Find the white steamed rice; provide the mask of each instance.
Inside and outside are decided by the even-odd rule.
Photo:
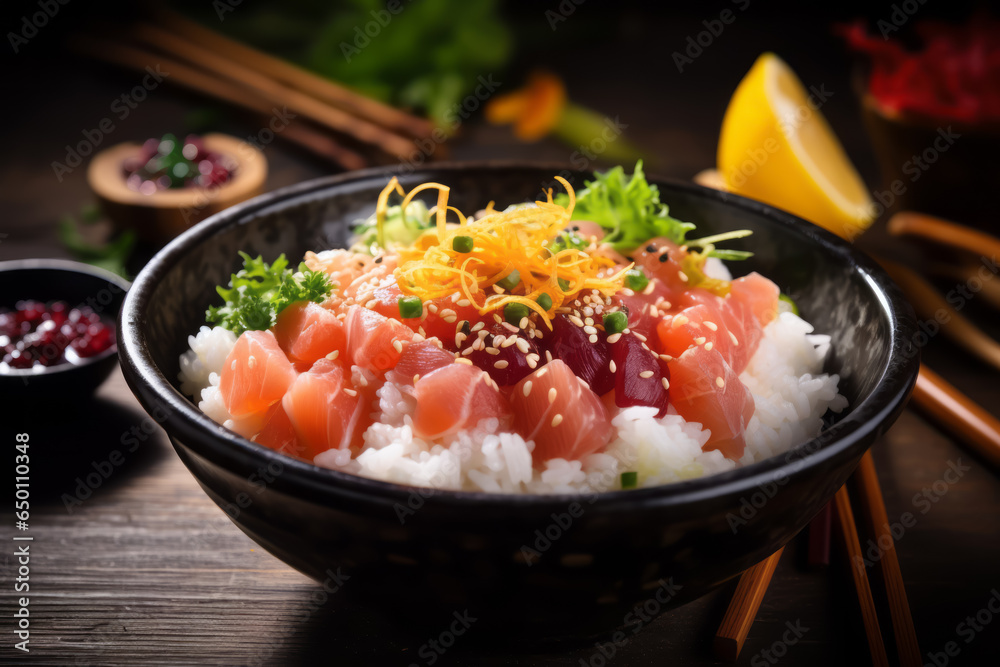
[[[812,325],[786,311],[766,327],[758,350],[740,377],[754,396],[755,412],[746,429],[747,449],[739,462],[728,460],[719,451],[701,452],[711,433],[674,413],[656,420],[654,408],[638,407],[619,409],[612,417],[616,435],[604,453],[590,455],[582,461],[549,460],[541,471],[532,467],[531,452],[535,445],[515,433],[499,432],[497,419],[484,419],[472,430],[461,432],[445,442],[425,442],[415,437],[409,422],[413,405],[389,382],[378,391],[377,422],[366,431],[364,448],[355,459],[348,450],[331,450],[316,456],[315,465],[377,479],[424,487],[508,493],[550,493],[599,491],[619,488],[621,472],[637,470],[639,487],[651,486],[718,473],[780,454],[820,433],[825,411],[841,412],[848,403],[838,392],[839,377],[820,372],[830,347],[830,336],[812,334]],[[181,357],[181,390],[199,398],[199,408],[217,422],[240,432],[223,405],[218,388],[219,375],[236,337],[226,329],[203,326],[197,335],[189,337],[190,350]]]

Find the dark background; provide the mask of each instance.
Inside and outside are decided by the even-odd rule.
[[[29,657],[9,649],[10,557],[3,548],[0,663],[14,664],[408,664],[423,641],[332,603],[313,607],[314,584],[262,551],[227,521],[184,470],[159,430],[82,506],[69,513],[58,497],[117,445],[119,435],[145,418],[117,372],[90,405],[39,405],[37,413],[13,414],[2,400],[5,432],[31,431],[43,459],[34,472],[40,484],[33,519],[37,530],[32,653]],[[889,20],[895,3],[827,3],[822,13],[802,11],[802,3],[751,2],[744,12],[730,2],[680,3],[614,3],[586,0],[552,32],[544,14],[560,2],[511,2],[502,9],[515,34],[515,58],[496,78],[512,90],[530,69],[543,65],[564,77],[571,99],[627,123],[626,135],[655,159],[655,173],[684,180],[713,165],[718,131],[730,94],[761,51],[778,52],[805,83],[833,92],[823,111],[871,189],[879,186],[877,165],[862,124],[851,74],[855,63],[830,25],[858,17]],[[67,255],[56,234],[56,221],[93,201],[80,167],[59,183],[50,165],[107,114],[112,101],[137,83],[139,76],[81,58],[63,49],[65,39],[87,22],[116,20],[136,9],[134,3],[94,3],[72,0],[16,55],[3,43],[4,116],[0,160],[0,259]],[[939,478],[959,458],[973,468],[897,542],[922,651],[939,653],[948,641],[960,641],[961,653],[949,665],[993,665],[1000,646],[1000,617],[965,645],[955,625],[982,608],[1000,582],[1000,489],[995,472],[909,409],[874,450],[891,521],[915,508],[913,496]],[[738,664],[769,664],[761,652],[780,640],[786,623],[800,621],[810,630],[779,662],[790,665],[867,664],[868,658],[858,606],[845,561],[836,560],[827,572],[806,571],[793,543],[780,564]],[[709,646],[733,585],[659,618],[609,660],[621,665],[714,664]],[[209,117],[212,129],[244,137],[258,127],[239,112],[167,84],[156,89],[100,146],[201,127]],[[476,116],[446,145],[453,159],[516,158],[567,162],[572,149],[550,138],[535,144],[517,144],[508,128],[487,126]],[[996,375],[940,337],[924,351],[927,363],[990,410],[998,406]],[[466,664],[602,664],[592,644],[540,654],[511,654],[503,646],[480,646],[471,633],[442,662]],[[265,148],[270,167],[268,190],[337,171],[334,167],[279,140]],[[738,18],[681,74],[670,57],[728,6]],[[917,19],[966,17],[979,4],[964,2],[911,3]],[[4,36],[38,3],[5,4]],[[6,542],[11,523],[5,501],[0,540]],[[877,243],[881,222],[861,242]],[[210,3],[189,3],[211,18]]]

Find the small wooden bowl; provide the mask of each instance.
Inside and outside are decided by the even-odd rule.
[[[237,164],[234,178],[218,188],[188,188],[159,191],[150,195],[144,195],[127,187],[123,169],[124,160],[140,152],[141,144],[133,142],[119,144],[98,153],[89,164],[87,175],[88,181],[106,215],[120,228],[134,230],[141,240],[153,243],[162,243],[211,215],[263,192],[267,173],[267,161],[260,150],[232,136],[221,134],[210,134],[202,137],[207,150],[230,156]]]

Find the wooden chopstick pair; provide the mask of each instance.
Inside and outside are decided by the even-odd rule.
[[[885,507],[871,454],[866,452],[855,474],[859,500],[870,533],[883,550],[878,563],[885,584],[893,630],[901,667],[918,667],[922,665],[919,648]],[[742,574],[739,583],[714,639],[714,652],[719,659],[735,662],[743,646],[782,552],[783,548]],[[888,667],[888,659],[878,618],[849,494],[846,485],[837,492],[832,502],[839,535],[843,541],[858,596],[873,664],[877,667]]]
[[[266,116],[277,106],[355,143],[366,145],[400,160],[411,159],[416,149],[414,139],[426,139],[434,131],[431,123],[366,97],[288,63],[238,43],[166,10],[157,10],[157,26],[141,23],[126,33],[143,46],[129,45],[107,37],[84,33],[76,36],[70,46],[83,54],[137,71],[156,64],[169,73],[169,80],[199,92]],[[369,162],[361,154],[328,135],[294,120],[280,135],[348,169],[363,168]]]

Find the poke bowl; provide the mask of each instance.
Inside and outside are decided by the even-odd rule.
[[[706,451],[663,473],[617,467],[604,453],[559,451],[558,464],[534,462],[511,493],[509,469],[491,482],[485,443],[475,453],[487,463],[450,484],[378,473],[365,465],[399,443],[371,444],[374,428],[419,441],[419,417],[394,432],[388,424],[369,426],[363,438],[310,456],[264,440],[271,420],[245,428],[231,400],[233,383],[252,386],[252,399],[260,402],[264,386],[287,374],[285,399],[265,403],[268,412],[283,404],[301,444],[308,441],[295,412],[322,384],[310,384],[289,402],[297,382],[353,381],[352,398],[370,381],[336,368],[338,349],[306,366],[286,366],[257,383],[232,378],[238,367],[251,370],[274,336],[244,323],[240,336],[212,329],[231,341],[211,380],[195,359],[206,315],[223,324],[244,292],[235,287],[239,278],[262,268],[253,257],[324,260],[351,244],[353,226],[383,207],[394,175],[403,192],[433,181],[440,187],[419,192],[429,210],[447,188],[449,206],[479,213],[475,221],[429,223],[422,238],[453,253],[478,253],[491,237],[457,241],[477,224],[498,224],[535,215],[491,206],[542,200],[537,209],[559,217],[559,203],[545,202],[547,188],[576,189],[565,211],[583,203],[595,174],[508,163],[441,164],[407,173],[376,169],[322,179],[276,191],[219,213],[180,236],[155,256],[133,283],[118,321],[123,374],[142,405],[162,424],[181,459],[206,491],[240,529],[272,554],[319,582],[344,589],[338,600],[431,627],[466,611],[477,619],[477,633],[493,629],[525,641],[587,636],[617,628],[633,633],[644,627],[634,612],[651,601],[659,610],[684,603],[727,581],[792,539],[842,486],[867,448],[897,418],[916,378],[919,360],[911,341],[917,325],[901,294],[874,262],[830,233],[765,204],[686,183],[650,178],[673,219],[693,221],[707,240],[749,229],[739,246],[753,252],[727,264],[740,276],[765,275],[811,326],[796,333],[819,351],[801,382],[832,382],[806,436],[780,449],[754,449],[764,427],[718,443],[719,434],[684,432]],[[655,451],[686,403],[670,390],[681,369],[636,373],[662,384],[676,408],[621,403],[621,386],[599,399],[575,389],[563,415],[542,411],[545,432],[569,428],[577,444],[605,429],[604,446],[627,448],[626,422],[634,415],[649,429],[642,451]],[[575,273],[557,283],[552,274],[545,300],[532,285],[542,271],[533,269],[506,283],[509,295],[530,290],[538,320],[580,306]],[[575,361],[558,354],[501,391],[497,374],[480,381],[508,398],[515,423],[532,418],[532,385]],[[355,323],[373,321],[371,298],[365,310],[345,317],[351,359],[385,332]],[[506,453],[524,446],[529,456],[549,447],[536,428],[534,437],[461,431]],[[405,341],[364,359],[383,371],[430,338],[408,331]],[[427,402],[444,408],[461,402],[481,376],[457,376]],[[628,334],[632,311],[620,304],[629,321],[617,325],[609,304],[600,331],[609,350]],[[647,260],[646,272],[673,261],[661,245],[618,257],[629,266]],[[558,328],[539,329],[488,352],[493,366],[503,350],[544,343]],[[331,410],[321,428],[342,437],[357,414]],[[768,340],[773,327],[758,335],[771,356],[760,367],[783,363],[785,339]],[[577,404],[618,415],[611,426],[586,420],[571,408]],[[523,310],[504,310],[495,325],[529,329]],[[302,265],[298,273],[282,268],[293,289],[307,290],[313,269]],[[732,375],[708,377],[707,392],[726,392],[740,384]],[[626,271],[604,268],[578,280],[593,280],[629,280]],[[588,467],[605,461],[612,483],[597,487]],[[398,380],[416,392],[443,369]],[[411,469],[443,453],[439,446],[404,463]],[[205,402],[218,399],[220,382],[230,421]],[[581,327],[593,343],[602,316],[592,312],[594,321]],[[573,266],[590,266],[591,254],[577,248]],[[241,345],[252,353],[238,362],[233,356]],[[806,335],[812,329],[829,337],[818,343]],[[547,403],[565,403],[550,386]],[[372,244],[368,258],[376,265],[382,256]],[[598,381],[576,373],[584,389]],[[564,256],[562,245],[538,256]],[[761,415],[769,403],[754,392]],[[725,328],[707,320],[701,323],[713,332]],[[460,366],[476,370],[470,353]],[[797,316],[781,314],[780,321],[803,322]],[[693,341],[705,355],[705,335]],[[574,356],[588,343],[569,345]],[[675,329],[689,322],[675,314]],[[301,363],[292,353],[282,364]],[[441,317],[454,326],[454,311]]]

